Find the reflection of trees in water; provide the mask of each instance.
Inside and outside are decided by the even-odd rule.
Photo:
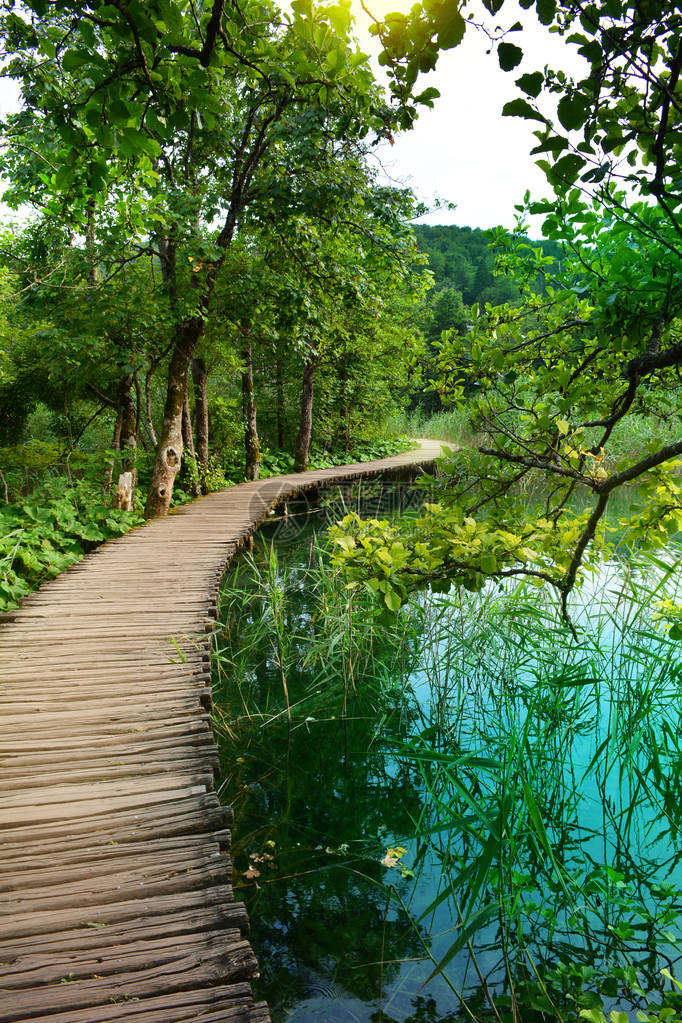
[[[395,912],[382,885],[387,870],[379,863],[387,848],[377,836],[385,835],[387,844],[410,832],[422,806],[421,780],[411,764],[397,762],[386,749],[404,739],[411,715],[402,698],[382,685],[381,679],[394,676],[396,656],[409,663],[409,641],[400,653],[387,635],[372,628],[372,615],[367,615],[367,635],[352,636],[372,674],[354,676],[351,685],[335,665],[340,652],[315,657],[313,637],[325,633],[325,615],[340,611],[328,590],[312,590],[306,567],[314,557],[310,541],[303,541],[286,571],[264,564],[265,554],[260,556],[261,578],[241,600],[233,600],[228,608],[225,634],[230,640],[222,661],[234,684],[225,686],[221,711],[226,723],[220,742],[224,799],[235,807],[233,854],[238,884],[245,885],[244,871],[255,866],[260,876],[238,892],[246,899],[261,967],[260,996],[267,999],[275,1018],[289,1006],[326,990],[371,1003],[398,974],[401,959],[423,956],[419,935],[404,914]],[[278,587],[284,593],[280,607],[283,640],[276,649],[272,619],[273,598]],[[289,721],[283,699],[280,661],[284,663],[292,715]],[[267,854],[275,860],[249,859]]]
[[[286,898],[274,891],[276,884],[264,886],[250,912],[255,918],[251,937],[259,952],[262,978],[259,987],[261,996],[266,998],[275,1016],[286,1006],[320,994],[335,996],[349,995],[366,1002],[380,998],[383,988],[397,976],[402,958],[421,955],[421,945],[408,922],[387,911],[386,896],[379,886],[368,885],[365,880],[355,881],[344,867],[332,866],[323,871],[283,882],[287,887]],[[356,867],[367,868],[370,864],[360,863]]]
[[[259,990],[274,1011],[318,992],[321,976],[333,977],[333,985],[361,1000],[374,1000],[399,971],[399,959],[423,955],[418,937],[402,913],[398,918],[381,885],[386,871],[378,861],[385,850],[376,843],[389,821],[394,835],[408,833],[421,805],[421,794],[408,765],[388,765],[382,753],[364,753],[374,740],[374,718],[362,712],[361,700],[348,707],[352,720],[305,724],[295,718],[290,731],[285,724],[266,727],[248,742],[245,759],[231,778],[226,795],[235,803],[237,824],[234,837],[234,864],[241,872],[248,866],[250,853],[272,848],[277,869],[263,865],[258,888],[245,889],[252,926],[252,942],[259,951],[262,977]],[[223,747],[228,762],[232,755]]]

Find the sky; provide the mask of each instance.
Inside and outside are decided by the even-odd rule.
[[[419,220],[424,223],[452,223],[464,226],[487,228],[501,224],[511,229],[515,222],[515,204],[520,203],[527,188],[535,199],[546,193],[545,178],[528,153],[535,143],[532,122],[500,116],[504,103],[520,94],[513,83],[522,72],[540,70],[546,63],[574,74],[580,73],[582,62],[571,47],[537,23],[534,13],[521,10],[515,0],[506,0],[499,18],[507,26],[519,19],[525,26],[523,33],[514,34],[510,40],[524,48],[524,60],[514,72],[501,72],[495,53],[487,55],[488,39],[470,26],[461,45],[440,55],[437,70],[418,79],[419,91],[433,84],[442,93],[432,110],[424,108],[412,130],[397,136],[393,147],[386,143],[377,150],[376,158],[390,182],[408,186],[431,208],[436,197],[456,204],[455,210],[439,208]],[[368,32],[369,19],[358,0],[351,0],[360,47],[370,56],[374,72],[381,81],[383,73],[377,62],[380,45]],[[409,10],[413,0],[365,0],[375,17],[381,18],[390,11]],[[16,108],[18,91],[14,83],[0,79],[0,116]]]
[[[429,206],[435,197],[456,203],[456,210],[439,209],[420,220],[424,223],[451,223],[473,227],[514,226],[516,204],[521,203],[527,188],[536,199],[548,192],[544,176],[529,154],[536,142],[531,121],[500,116],[504,103],[521,94],[513,82],[522,73],[542,69],[545,64],[583,77],[585,64],[570,45],[538,23],[534,12],[523,11],[514,0],[507,0],[498,18],[506,27],[520,20],[525,28],[508,39],[524,48],[524,60],[512,73],[500,70],[496,54],[486,54],[490,42],[481,32],[469,27],[460,46],[441,54],[435,71],[418,79],[419,90],[433,85],[442,93],[432,110],[425,109],[412,130],[397,137],[394,147],[384,146],[379,155],[388,174],[402,184],[409,185]],[[351,0],[361,47],[372,56],[375,71],[381,73],[375,61],[380,47],[367,30],[369,20],[358,0]],[[376,18],[396,10],[409,10],[412,0],[365,0]]]

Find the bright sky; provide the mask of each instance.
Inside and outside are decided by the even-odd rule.
[[[394,146],[384,145],[377,154],[392,182],[412,187],[416,194],[430,206],[436,197],[456,203],[456,210],[439,209],[421,220],[426,223],[452,223],[475,227],[514,226],[514,205],[520,202],[527,187],[535,198],[546,192],[545,178],[528,153],[535,142],[532,123],[516,118],[501,117],[502,104],[520,94],[513,83],[521,73],[541,69],[545,64],[578,74],[583,62],[568,45],[538,24],[535,15],[521,10],[515,0],[506,0],[498,19],[506,26],[518,20],[529,27],[509,37],[527,54],[519,67],[508,73],[500,71],[496,54],[486,55],[487,39],[481,32],[469,27],[461,45],[440,55],[437,70],[417,81],[420,90],[432,84],[442,93],[433,110],[424,109],[414,129],[397,137]],[[352,0],[361,48],[371,56],[375,74],[382,76],[376,60],[380,46],[367,30],[369,20],[358,0]],[[365,0],[373,14],[380,18],[390,11],[409,10],[413,0]],[[18,91],[14,83],[0,79],[0,115],[16,108]],[[481,3],[470,5],[480,12]]]
[[[475,227],[514,226],[514,205],[520,203],[527,188],[535,199],[546,193],[545,177],[528,154],[536,142],[531,121],[500,116],[504,103],[521,94],[513,82],[520,74],[542,69],[545,64],[583,77],[585,65],[574,49],[538,23],[534,13],[521,10],[515,0],[507,0],[498,18],[506,28],[518,20],[527,26],[522,33],[514,33],[507,39],[524,49],[524,61],[510,73],[500,70],[496,53],[486,54],[489,44],[483,33],[469,27],[460,46],[441,54],[436,71],[418,80],[420,90],[433,84],[442,94],[432,110],[425,108],[413,130],[398,137],[393,147],[386,145],[379,154],[389,175],[408,185],[429,205],[435,196],[456,203],[455,211],[439,210],[422,219],[423,223],[452,223]],[[373,58],[378,54],[379,46],[367,31],[368,19],[358,0],[352,0],[361,45]],[[409,10],[412,0],[365,0],[375,17],[383,17],[388,11]],[[482,4],[469,5],[480,12]],[[380,70],[373,59],[376,73]]]

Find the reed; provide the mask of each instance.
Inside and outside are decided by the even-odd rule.
[[[373,996],[382,1020],[394,1011],[396,969],[411,971],[413,1005],[422,985],[434,995],[432,1020],[577,1020],[682,1019],[679,991],[659,971],[681,972],[675,926],[682,910],[678,851],[682,815],[682,743],[679,726],[682,664],[679,647],[653,619],[660,600],[676,595],[676,564],[663,560],[607,566],[576,595],[572,613],[580,639],[568,632],[549,595],[534,588],[489,586],[480,594],[423,592],[389,622],[377,617],[372,601],[359,591],[346,592],[316,542],[308,540],[296,567],[285,568],[269,548],[246,560],[223,594],[226,629],[217,650],[217,727],[226,742],[225,763],[239,750],[255,772],[226,766],[226,789],[248,820],[234,852],[240,878],[271,841],[292,883],[316,898],[344,873],[351,891],[362,881],[365,899],[382,919],[381,973]],[[338,755],[341,775],[323,792],[321,760]],[[254,896],[272,915],[277,873]],[[315,812],[327,822],[328,833],[306,841]],[[378,866],[389,842],[404,849],[392,866]],[[308,806],[302,791],[307,773],[317,780]],[[337,797],[351,787],[358,803],[351,807]],[[385,802],[383,817],[370,802],[370,789]]]

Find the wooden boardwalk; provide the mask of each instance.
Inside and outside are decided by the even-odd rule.
[[[0,1023],[108,1023],[178,1023],[199,1018],[204,1023],[260,1023],[269,1019],[266,1005],[254,1003],[248,980],[257,972],[257,960],[246,938],[248,926],[244,905],[233,900],[229,854],[231,812],[220,804],[213,788],[219,763],[209,723],[211,693],[210,642],[220,581],[238,546],[280,501],[304,489],[431,462],[441,452],[438,442],[422,442],[419,450],[379,461],[242,484],[204,498],[105,545],[25,600],[21,609],[0,619]]]

